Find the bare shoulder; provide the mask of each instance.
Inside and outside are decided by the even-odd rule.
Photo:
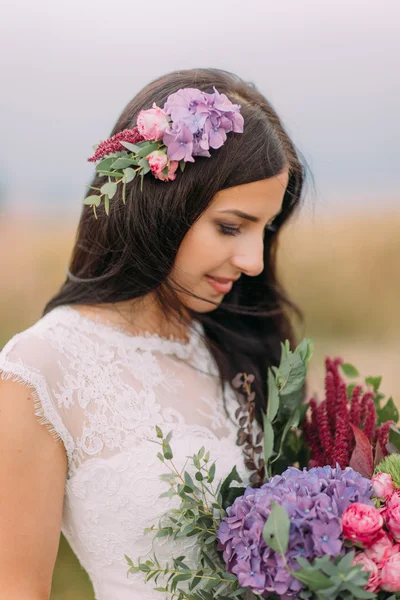
[[[0,479],[2,483],[0,495],[0,529],[2,533],[0,543],[0,588],[8,593],[7,597],[48,597],[60,536],[64,492],[67,467],[67,461],[64,446],[52,436],[47,427],[41,424],[34,412],[32,398],[33,390],[18,381],[0,378]],[[20,578],[22,557],[24,565],[24,577]]]

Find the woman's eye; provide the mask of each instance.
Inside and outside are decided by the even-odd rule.
[[[219,224],[220,231],[223,235],[227,235],[234,236],[239,234],[240,233],[240,229],[237,227],[231,226],[229,225]]]

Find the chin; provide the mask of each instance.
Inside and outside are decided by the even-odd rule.
[[[217,299],[211,301],[213,303],[202,300],[193,298],[188,302],[185,302],[185,306],[191,310],[198,313],[206,313],[214,311],[219,307],[223,299],[223,295]]]

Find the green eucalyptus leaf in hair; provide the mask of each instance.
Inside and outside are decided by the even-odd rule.
[[[83,203],[86,205],[93,206],[99,206],[101,202],[101,197],[97,195],[91,195],[84,199]]]
[[[122,141],[121,140],[120,144],[135,154],[140,150],[140,146],[128,142]]]
[[[136,175],[136,171],[130,167],[126,168],[123,172],[124,172],[125,182],[128,183],[134,179]]]
[[[111,199],[113,198],[117,191],[117,184],[113,182],[106,182],[101,188],[101,192],[106,195]]]
[[[109,196],[106,194],[104,199],[105,211],[107,215],[109,215],[109,211],[110,205]]]
[[[138,151],[137,154],[140,157],[145,157],[152,152],[158,149],[159,148],[159,144],[157,143],[150,143],[145,146]]]
[[[135,164],[137,162],[136,161],[129,158],[121,157],[123,158],[119,158],[114,162],[112,163],[110,168],[113,169],[123,169],[130,166]]]

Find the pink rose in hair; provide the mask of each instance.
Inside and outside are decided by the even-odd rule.
[[[179,162],[177,161],[171,161],[168,170],[168,174],[166,178],[162,172],[158,173],[155,177],[163,181],[171,181],[175,179],[176,177],[176,169],[178,168]]]
[[[387,500],[392,496],[395,490],[392,479],[391,475],[386,473],[379,473],[373,477],[371,481],[373,487],[374,495],[379,498]]]
[[[158,140],[162,138],[165,130],[169,127],[169,122],[167,116],[161,108],[158,107],[154,102],[153,107],[147,110],[142,110],[139,114],[137,120],[137,125],[139,132],[145,140]]]
[[[398,489],[396,489],[393,494],[389,501],[388,500],[387,507],[391,506],[390,507],[392,508],[398,505],[400,505],[400,490]]]
[[[366,547],[372,546],[382,533],[383,519],[379,511],[373,506],[355,502],[347,507],[342,516],[342,525],[344,537],[354,542],[360,542]]]
[[[168,162],[168,158],[165,152],[161,151],[154,151],[145,157],[148,162],[151,169],[152,175],[156,176],[167,166]]]
[[[389,592],[395,592],[400,591],[400,553],[396,553],[396,554],[387,559],[383,564],[381,568],[381,582],[380,584],[382,589]]]
[[[387,527],[395,540],[400,543],[400,504],[397,503],[395,498],[395,502],[389,501],[387,505],[386,511],[384,513],[386,523]]]
[[[395,547],[390,537],[386,532],[382,532],[381,536],[375,541],[373,545],[365,549],[366,556],[377,564],[378,564],[385,560],[390,556],[393,551],[398,552],[397,547]]]
[[[363,552],[357,552],[353,560],[352,565],[358,565],[356,564],[362,565],[362,570],[370,573],[369,579],[365,589],[370,592],[376,592],[379,588],[380,582],[378,570],[378,566]]]

